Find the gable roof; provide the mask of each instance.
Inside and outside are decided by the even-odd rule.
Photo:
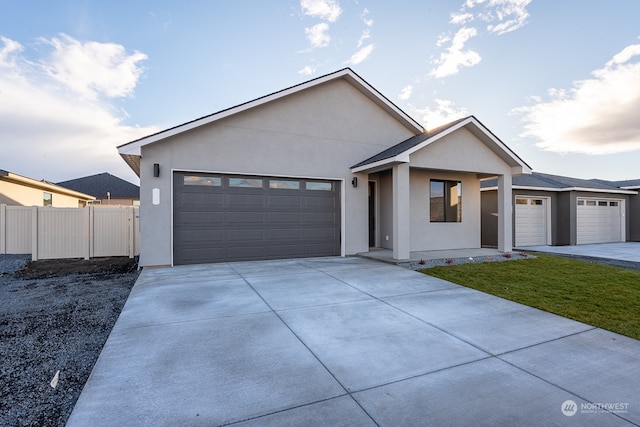
[[[145,146],[222,119],[308,89],[339,79],[345,80],[403,125],[414,133],[423,133],[423,127],[348,67],[340,70],[290,87],[253,100],[188,122],[133,141],[118,147],[118,152],[138,176],[140,172],[141,147]]]
[[[105,198],[109,192],[111,198],[139,199],[140,191],[139,186],[138,186],[106,172],[57,183],[57,185],[81,192],[90,194],[97,198]]]
[[[531,174],[531,167],[518,156],[477,119],[473,116],[468,116],[422,133],[406,140],[375,155],[353,166],[351,171],[354,173],[390,165],[397,163],[404,163],[409,162],[409,156],[413,153],[442,138],[461,128],[465,128],[484,143],[496,153],[500,158],[511,166],[520,169],[519,173]]]
[[[576,191],[601,192],[624,194],[635,194],[638,192],[623,189],[613,183],[614,182],[593,179],[589,180],[549,174],[534,172],[530,175],[514,176],[512,179],[512,189],[522,189],[552,191]],[[484,190],[494,189],[497,185],[497,179],[489,179],[481,182],[481,188]]]
[[[15,184],[38,189],[48,192],[66,195],[72,197],[85,201],[94,199],[94,196],[88,194],[51,183],[43,180],[41,181],[27,177],[4,170],[0,169],[0,180],[10,182]]]

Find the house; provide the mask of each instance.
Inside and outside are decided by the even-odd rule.
[[[37,180],[20,175],[4,170],[0,170],[0,204],[5,204],[11,206],[42,206],[65,207],[82,207],[94,200],[93,196],[66,188],[44,181]]]
[[[517,247],[541,245],[572,245],[613,242],[639,241],[640,225],[636,218],[640,218],[639,181],[613,182],[601,180],[587,180],[534,172],[530,175],[517,176],[513,178],[512,191],[514,238],[513,244]],[[498,243],[493,235],[498,224],[497,181],[493,179],[482,182],[482,245],[496,247]]]
[[[429,132],[353,71],[347,68],[119,146],[119,153],[141,179],[141,266],[151,266],[230,261],[359,254],[373,247],[391,248],[395,260],[407,260],[412,251],[481,248],[481,179],[496,177],[499,203],[496,239],[499,249],[506,252],[512,249],[511,184],[513,175],[530,173],[530,167],[472,115]]]
[[[136,185],[111,174],[105,172],[102,173],[61,182],[57,183],[57,185],[77,191],[92,195],[96,198],[95,204],[108,205],[129,205],[139,205],[140,195],[140,188]]]

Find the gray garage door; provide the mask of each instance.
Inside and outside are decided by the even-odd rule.
[[[215,262],[340,255],[340,224],[339,185],[336,181],[193,173],[174,173],[174,265]]]

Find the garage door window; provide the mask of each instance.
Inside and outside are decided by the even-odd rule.
[[[308,190],[330,191],[334,190],[333,189],[333,184],[329,182],[320,182],[308,181],[305,188]]]
[[[183,179],[184,185],[205,186],[221,186],[221,177],[213,177],[197,176],[185,175]]]
[[[614,207],[615,207],[619,206],[619,202],[615,201],[611,201],[613,202],[610,202],[609,206]]]
[[[263,180],[254,178],[229,178],[229,187],[256,188],[263,188]]]
[[[596,206],[596,201],[592,200],[587,200],[586,203],[587,206]]]
[[[300,182],[298,181],[286,180],[270,180],[269,183],[269,188],[274,189],[281,189],[298,190],[300,187]]]

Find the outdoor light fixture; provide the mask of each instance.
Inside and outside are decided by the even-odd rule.
[[[155,177],[159,177],[160,170],[159,165],[158,163],[154,163],[153,168],[153,176]]]
[[[351,183],[354,188],[356,188],[357,187],[358,181],[357,177],[353,177]]]

